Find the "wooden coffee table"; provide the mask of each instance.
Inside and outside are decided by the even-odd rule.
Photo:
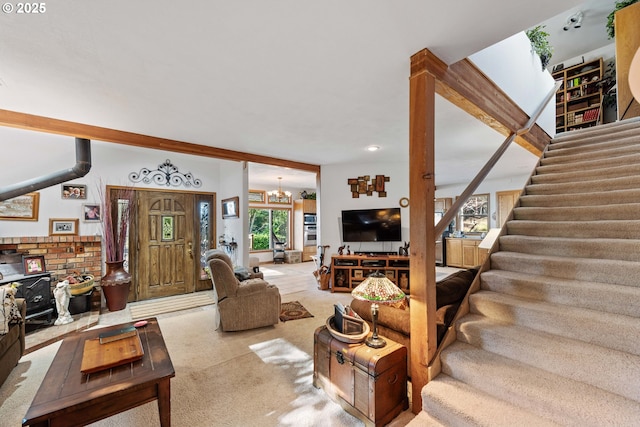
[[[82,374],[80,369],[83,356],[84,342],[89,339],[95,339],[101,333],[131,325],[130,323],[92,330],[80,332],[64,339],[23,421],[23,426],[75,426],[89,424],[154,400],[158,400],[160,426],[171,426],[170,379],[176,375],[156,318],[150,318],[147,325],[138,329],[144,352],[143,359],[90,374]]]

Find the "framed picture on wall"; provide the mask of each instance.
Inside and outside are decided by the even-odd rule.
[[[266,200],[265,195],[265,191],[259,190],[249,190],[248,199],[249,203],[265,203]]]
[[[66,199],[70,200],[75,199],[86,199],[87,197],[86,185],[74,184],[69,185],[67,184],[61,184],[61,195],[62,199]]]
[[[269,194],[268,197],[268,203],[271,204],[290,204],[292,203],[291,198],[292,197],[288,195],[283,193],[281,194]]]
[[[23,263],[25,275],[29,275],[43,273],[46,271],[45,264],[45,260],[43,255],[27,255],[23,257]]]
[[[86,222],[99,222],[101,219],[101,206],[98,204],[83,204],[83,220]]]
[[[13,220],[34,221],[38,221],[39,197],[39,192],[33,192],[6,200],[0,202],[0,220]]]
[[[76,219],[49,219],[49,236],[73,236],[78,235],[78,225],[79,221],[76,217]]]
[[[235,197],[222,200],[222,215],[223,219],[239,218],[239,197]]]

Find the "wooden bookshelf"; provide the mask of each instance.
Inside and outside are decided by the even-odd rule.
[[[603,58],[598,59],[573,66],[553,73],[553,78],[557,81],[561,81],[562,85],[556,94],[556,133],[594,126],[602,122],[602,100],[603,96],[602,89],[599,84],[603,77]]]

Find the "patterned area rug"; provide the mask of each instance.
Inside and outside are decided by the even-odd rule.
[[[289,320],[293,320],[311,317],[314,317],[302,304],[297,301],[281,303],[281,312],[279,317],[282,322],[285,322]]]

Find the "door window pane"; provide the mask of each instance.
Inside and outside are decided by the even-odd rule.
[[[206,263],[205,254],[208,249],[210,244],[209,240],[210,230],[210,202],[199,202],[198,207],[198,211],[200,223],[200,240],[199,244],[200,258],[200,279],[205,281],[208,277],[205,269],[206,267]]]

